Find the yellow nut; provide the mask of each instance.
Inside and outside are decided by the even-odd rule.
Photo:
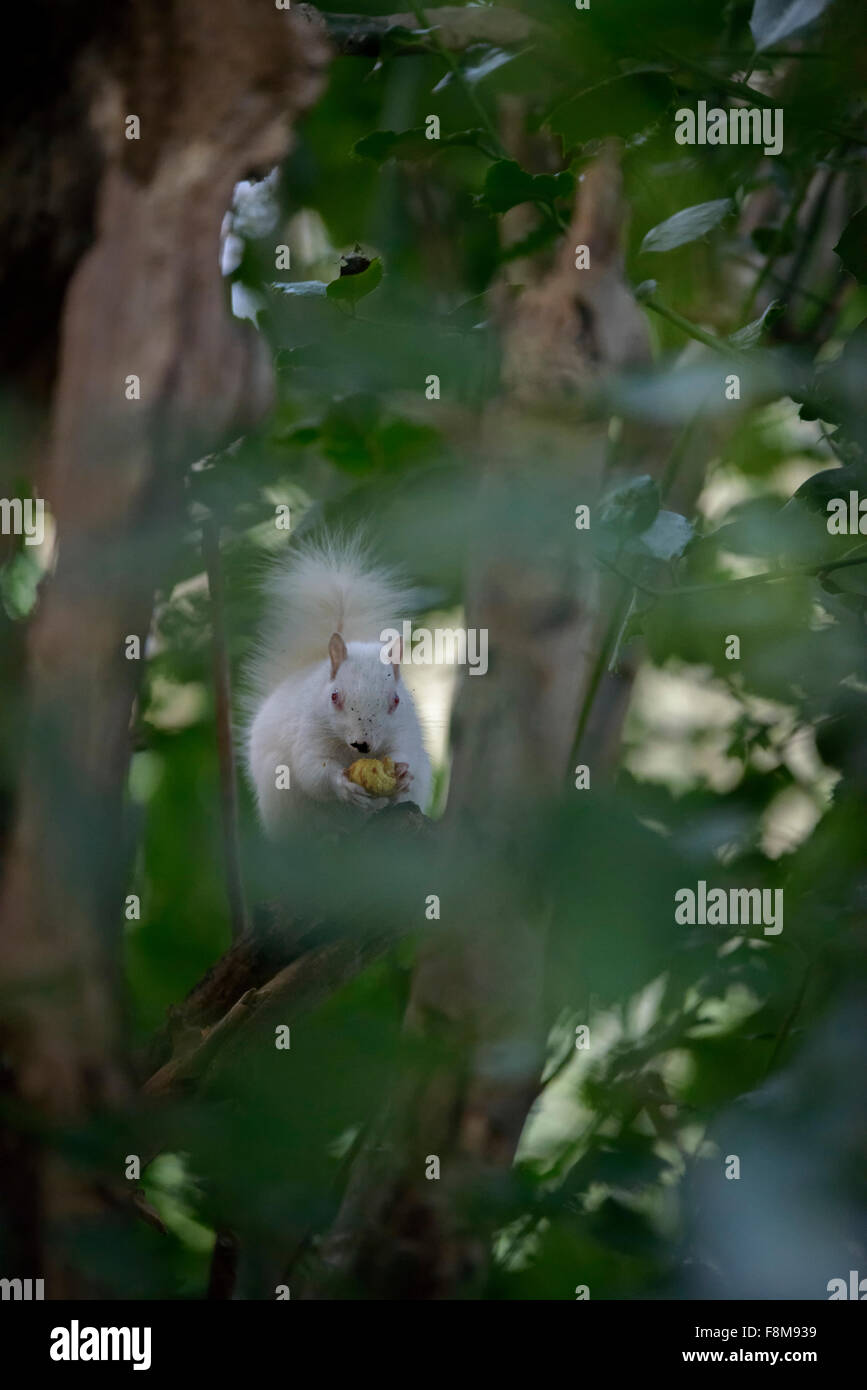
[[[353,783],[362,787],[373,795],[389,797],[397,791],[397,779],[392,758],[386,756],[384,759],[366,758],[357,759],[346,770],[346,774]]]

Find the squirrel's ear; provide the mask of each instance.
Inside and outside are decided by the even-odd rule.
[[[331,662],[331,679],[334,679],[340,666],[347,657],[347,649],[344,640],[340,634],[334,632],[329,641],[329,645],[328,649]]]

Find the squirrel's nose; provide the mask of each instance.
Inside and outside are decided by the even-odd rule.
[[[366,742],[352,742],[350,746],[356,749],[360,754],[367,754],[369,750],[369,744]]]

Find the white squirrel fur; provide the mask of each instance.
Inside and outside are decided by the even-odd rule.
[[[431,767],[411,694],[400,679],[400,668],[382,661],[380,633],[408,615],[420,597],[392,571],[373,562],[359,542],[337,539],[295,546],[286,560],[277,565],[266,586],[266,612],[256,647],[247,669],[248,713],[246,744],[247,766],[266,832],[275,838],[313,803],[344,802],[364,812],[379,809],[389,803],[349,781],[343,772],[357,757],[389,757],[407,766],[393,801],[411,800],[426,810],[431,788]],[[277,788],[277,769],[289,767],[289,788]],[[334,657],[329,654],[333,633],[344,640],[333,644]],[[341,708],[331,700],[336,690]]]

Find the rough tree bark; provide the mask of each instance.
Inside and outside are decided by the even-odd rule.
[[[56,573],[45,586],[26,639],[30,717],[0,895],[0,975],[4,984],[4,1089],[44,1136],[58,1121],[74,1125],[127,1092],[118,979],[126,851],[122,807],[138,663],[124,659],[125,637],[146,634],[165,530],[178,523],[181,465],[221,445],[260,414],[270,398],[270,372],[258,345],[227,314],[216,269],[220,225],[237,179],[275,164],[289,149],[291,123],[318,95],[327,47],[310,24],[277,8],[224,0],[217,13],[205,0],[150,0],[130,8],[83,4],[29,7],[34,42],[18,51],[30,63],[17,91],[7,92],[0,164],[11,176],[0,234],[8,376],[33,415],[28,436],[36,485],[57,523],[59,554]],[[0,1188],[12,1214],[4,1267],[11,1275],[45,1277],[48,1298],[103,1292],[66,1258],[64,1239],[76,1222],[105,1214],[95,1180],[74,1174],[46,1141],[7,1142],[0,1149]],[[125,378],[140,378],[141,399],[125,399]],[[56,23],[61,27],[56,46],[35,41]],[[140,139],[126,139],[126,117],[139,117]],[[44,410],[48,411],[48,445],[39,450]]]
[[[529,17],[507,7],[489,7],[437,6],[423,9],[427,29],[421,29],[418,14],[410,12],[395,13],[387,16],[321,13],[313,5],[302,4],[298,10],[329,39],[340,53],[349,56],[377,57],[389,42],[393,53],[412,53],[431,46],[430,34],[434,33],[439,46],[454,52],[462,52],[474,44],[486,43],[506,47],[526,44],[539,32],[538,27]]]

